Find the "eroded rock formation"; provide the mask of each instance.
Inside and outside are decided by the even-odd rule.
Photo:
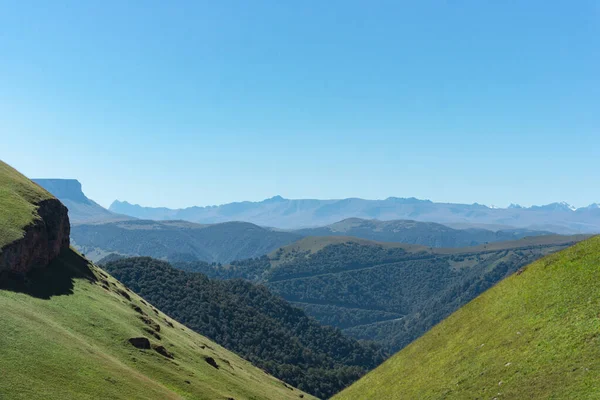
[[[24,237],[5,246],[0,253],[0,272],[27,273],[33,269],[47,266],[63,249],[67,249],[70,244],[70,227],[67,208],[57,199],[49,199],[39,202],[37,212],[40,218],[36,219],[33,223],[24,228]]]

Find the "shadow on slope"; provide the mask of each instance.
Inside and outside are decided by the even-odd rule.
[[[72,249],[64,250],[64,251],[46,267],[33,270],[25,275],[13,274],[5,274],[0,277],[0,290],[5,290],[27,294],[33,297],[49,300],[52,296],[69,295],[73,294],[74,279],[87,279],[93,282],[97,280],[90,267],[88,261]]]

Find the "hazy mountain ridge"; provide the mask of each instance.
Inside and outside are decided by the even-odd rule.
[[[97,224],[79,224],[72,227],[71,234],[73,244],[89,258],[94,261],[98,261],[109,254],[115,253],[127,256],[147,256],[174,262],[187,261],[204,261],[210,263],[227,263],[248,258],[260,257],[282,246],[287,245],[307,236],[349,236],[377,241],[413,244],[436,248],[473,246],[480,244],[519,239],[523,237],[548,234],[549,232],[520,229],[494,231],[482,229],[453,229],[440,224],[404,220],[392,221],[365,220],[354,218],[338,222],[326,227],[289,231],[264,228],[247,222],[230,222],[204,225],[183,221],[170,221],[136,220]]]
[[[110,210],[135,217],[160,220],[165,219],[182,219],[200,223],[214,223],[236,220],[285,229],[293,229],[308,228],[327,225],[349,218],[389,220],[407,219],[425,222],[497,225],[507,227],[526,228],[536,230],[546,230],[558,233],[591,233],[600,232],[600,210],[595,202],[589,206],[575,209],[565,203],[553,203],[541,206],[524,207],[513,205],[507,208],[494,208],[479,204],[435,203],[431,201],[412,198],[401,198],[391,197],[384,200],[368,200],[356,198],[333,200],[300,199],[296,200],[276,196],[259,202],[237,202],[218,206],[192,207],[181,209],[156,208],[133,205],[126,202],[116,201],[111,204]]]
[[[463,229],[454,229],[438,223],[413,221],[414,220],[395,220],[391,221],[369,220],[354,218],[350,218],[324,227],[300,229],[293,231],[305,236],[349,236],[383,242],[393,242],[420,245],[439,248],[450,247],[466,247],[485,243],[515,240],[529,236],[537,236],[551,234],[547,231],[539,231],[524,229],[507,229],[495,231],[475,228]]]
[[[84,224],[74,225],[70,232],[75,246],[95,262],[112,252],[127,256],[145,256],[174,261],[189,261],[200,260],[208,262],[226,263],[236,260],[261,256],[301,238],[298,234],[291,232],[275,231],[244,222],[230,222],[208,225],[203,225],[182,221],[167,221],[133,220],[99,224]]]

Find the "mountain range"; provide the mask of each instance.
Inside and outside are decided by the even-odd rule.
[[[71,224],[90,224],[140,219],[162,221],[180,220],[202,224],[212,224],[226,222],[249,222],[260,226],[288,230],[311,229],[335,224],[343,220],[354,218],[383,221],[404,220],[439,223],[456,229],[483,229],[495,231],[508,231],[520,229],[568,234],[600,232],[600,206],[597,202],[585,207],[575,208],[564,202],[559,202],[541,206],[524,207],[514,204],[504,209],[477,204],[436,203],[428,200],[390,197],[384,200],[370,200],[351,198],[338,200],[288,199],[278,196],[258,202],[235,202],[217,206],[193,207],[178,209],[144,207],[123,201],[114,201],[107,210],[84,195],[80,181],[73,179],[32,179],[58,198],[68,207]]]
[[[349,218],[388,220],[406,219],[427,222],[434,222],[452,226],[456,224],[462,227],[479,227],[497,230],[501,229],[522,228],[566,234],[600,232],[600,209],[598,204],[576,209],[565,203],[554,203],[542,206],[523,207],[516,205],[505,208],[496,208],[478,204],[437,203],[427,200],[391,197],[384,200],[368,200],[356,198],[333,200],[300,199],[295,200],[277,196],[258,202],[236,202],[218,206],[196,207],[177,209],[144,207],[126,202],[114,201],[109,208],[113,212],[142,219],[163,220],[179,219],[199,223],[215,223],[231,221],[241,221],[283,229],[294,229],[309,228],[327,225]]]
[[[439,224],[404,220],[390,221],[365,220],[352,218],[324,227],[291,231],[284,231],[261,227],[247,222],[230,222],[214,224],[197,224],[184,221],[170,221],[134,220],[89,224],[75,224],[70,228],[73,245],[93,261],[97,261],[112,253],[124,256],[147,256],[170,261],[204,261],[210,263],[228,263],[238,260],[259,257],[308,236],[349,236],[378,241],[421,245],[435,248],[472,246],[485,243],[514,240],[529,236],[547,235],[549,232],[518,229],[494,231],[474,228],[466,229],[455,229]]]

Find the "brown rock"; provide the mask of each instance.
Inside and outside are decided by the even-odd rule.
[[[160,345],[156,346],[154,346],[154,350],[165,357],[172,359],[174,358],[173,354],[168,351],[167,350],[164,346]]]
[[[160,332],[160,325],[153,320],[149,317],[145,315],[141,315],[139,318],[147,325],[157,332]]]
[[[5,271],[25,274],[33,269],[45,267],[64,250],[69,248],[70,242],[69,236],[70,232],[70,226],[67,209],[58,199],[49,199],[39,202],[37,212],[40,217],[24,229],[24,237],[5,246],[0,253],[0,273]]]
[[[145,337],[136,337],[134,338],[130,338],[129,341],[134,347],[141,349],[150,349],[151,345],[149,339]]]
[[[117,289],[116,292],[123,297],[128,300],[131,300],[131,298],[129,294],[125,291],[121,289]]]
[[[205,360],[208,364],[217,369],[219,369],[219,367],[214,358],[210,357],[205,357]]]

